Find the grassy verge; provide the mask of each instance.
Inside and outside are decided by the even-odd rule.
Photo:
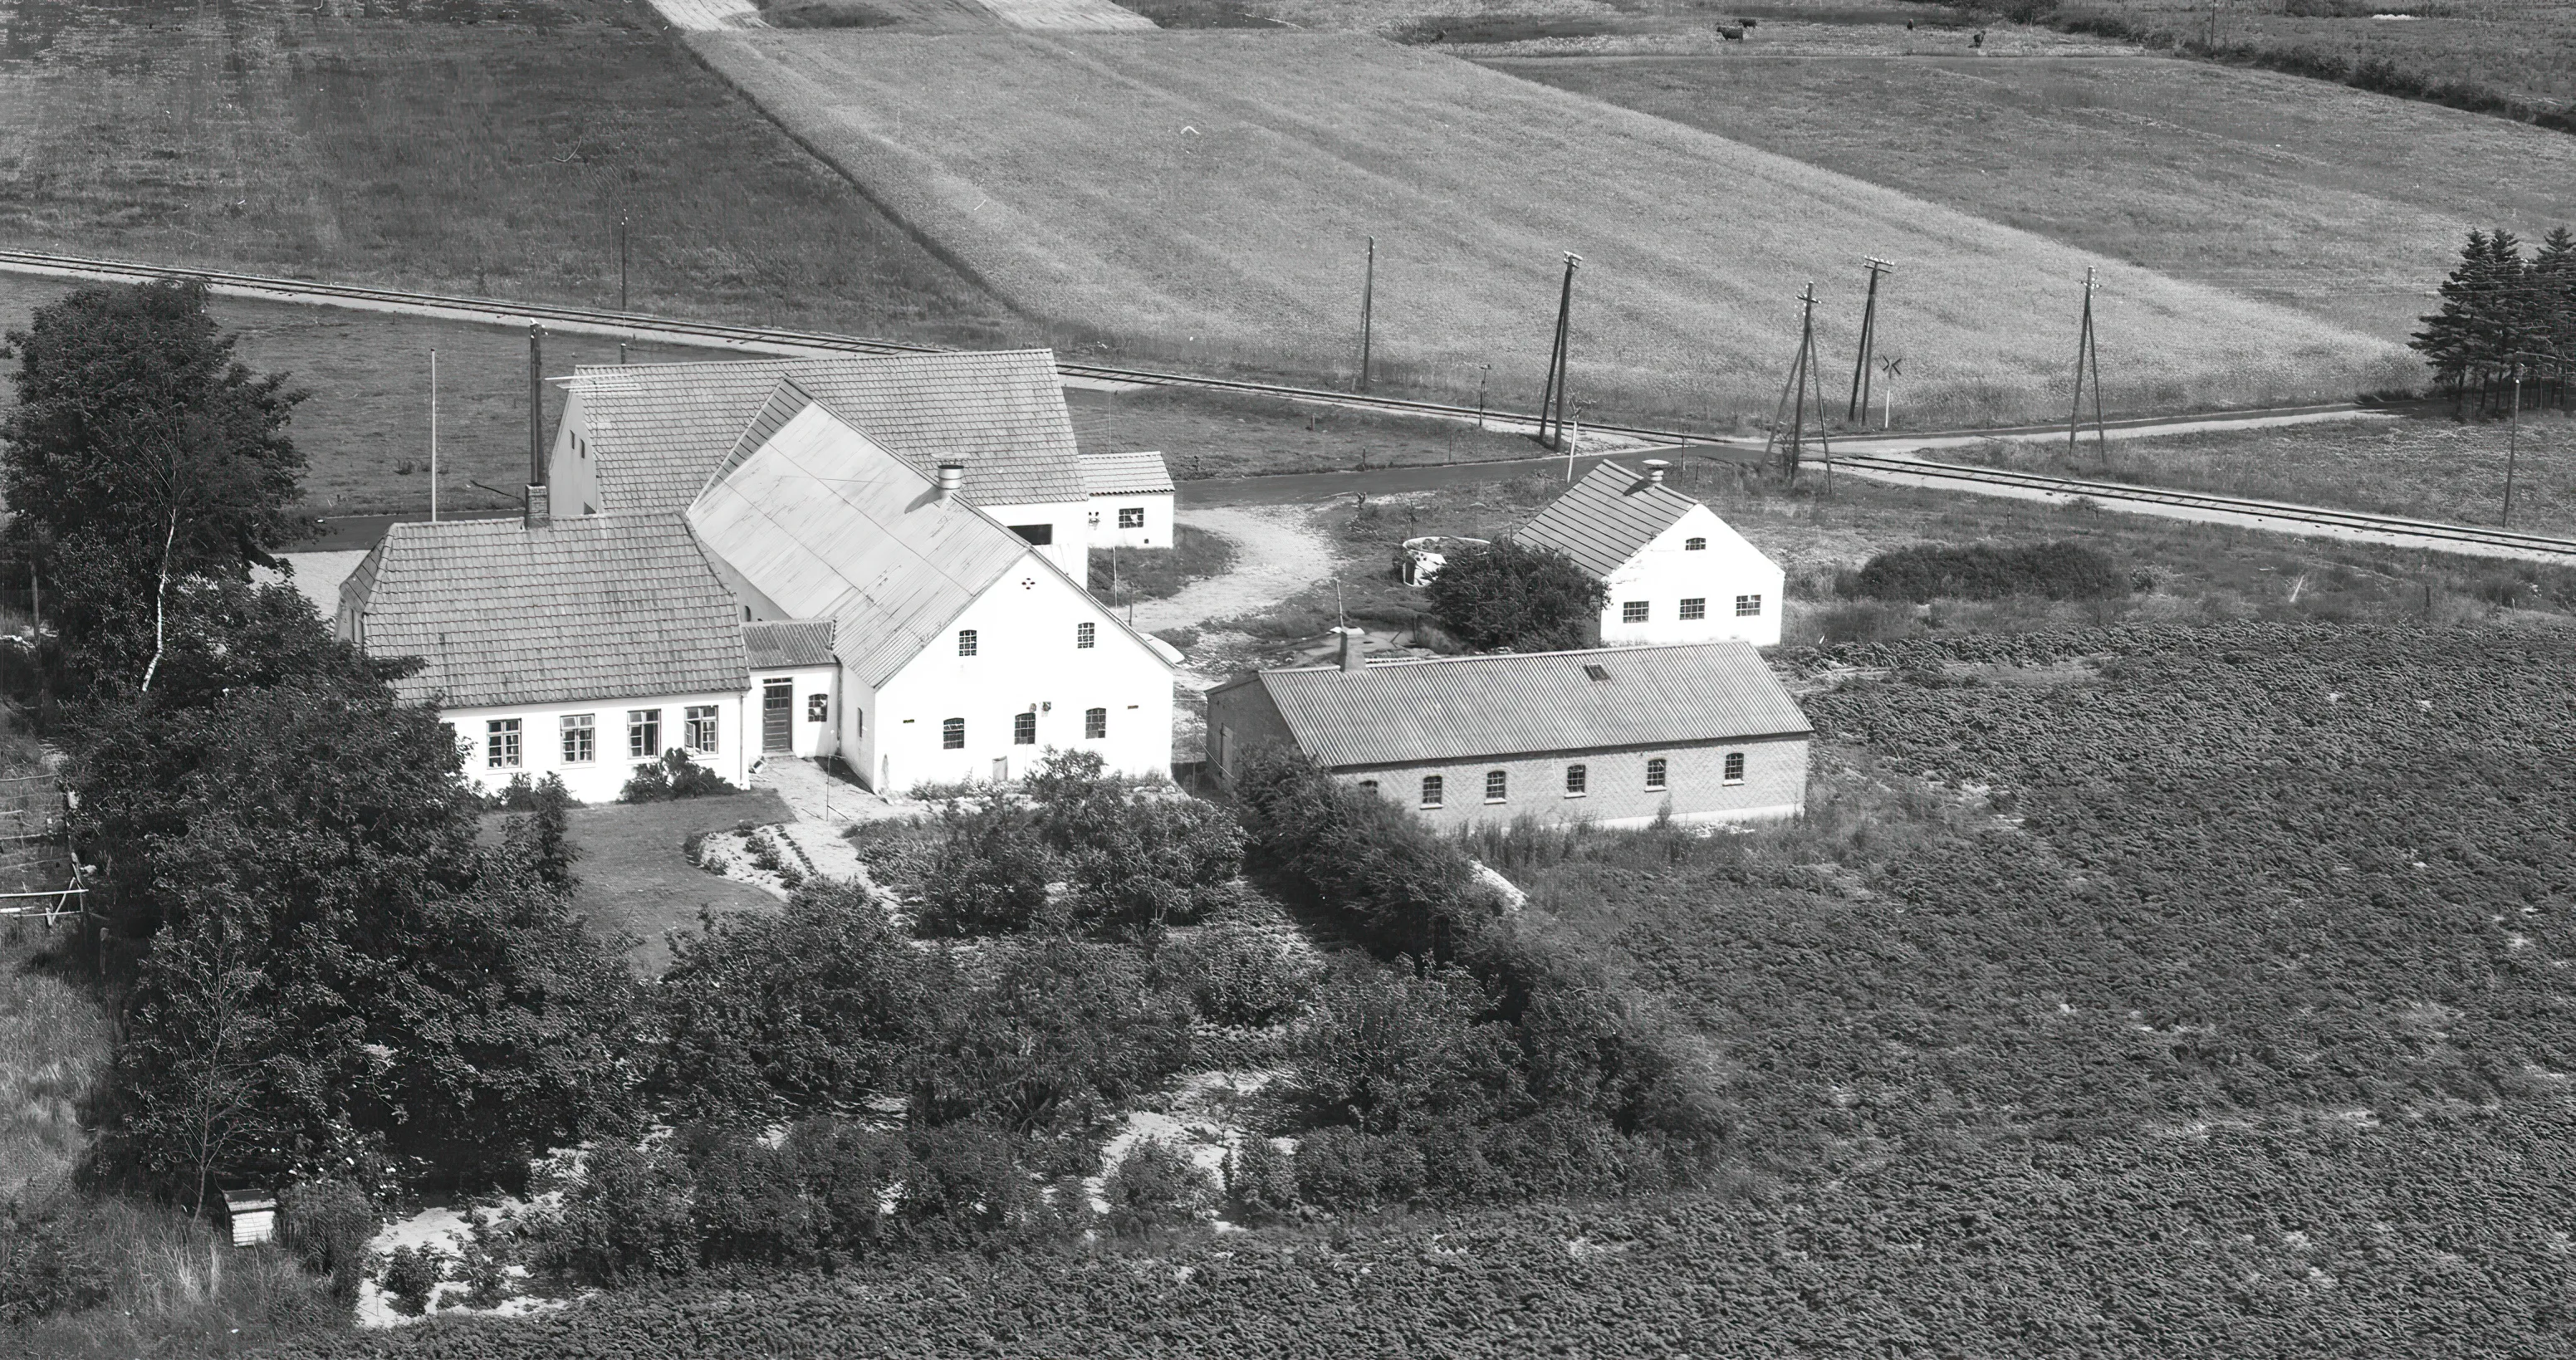
[[[773,791],[759,790],[743,794],[635,805],[605,804],[573,809],[570,838],[581,849],[574,908],[602,938],[629,937],[636,942],[630,958],[640,973],[657,975],[670,959],[664,932],[674,928],[695,928],[702,908],[719,914],[747,910],[775,910],[778,900],[750,886],[703,871],[689,860],[683,847],[690,834],[735,828],[738,824],[770,825],[794,816]]]
[[[1184,523],[1175,525],[1175,546],[1169,549],[1091,550],[1089,563],[1090,589],[1101,602],[1115,605],[1170,597],[1194,581],[1220,575],[1230,570],[1237,554],[1233,544],[1221,536]]]

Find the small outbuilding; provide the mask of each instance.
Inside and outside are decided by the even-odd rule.
[[[1366,663],[1345,631],[1341,664],[1262,671],[1208,693],[1210,771],[1227,785],[1255,751],[1267,746],[1295,747],[1344,782],[1368,788],[1442,826],[1507,821],[1529,814],[1543,821],[1584,820],[1607,827],[1640,827],[1662,817],[1685,823],[1783,818],[1803,813],[1812,728],[1793,698],[1749,642],[1738,641]]]
[[[1778,644],[1785,573],[1702,503],[1666,483],[1662,460],[1647,460],[1642,472],[1606,459],[1514,534],[1522,545],[1560,550],[1606,584],[1607,594],[1600,621],[1600,639],[1607,646],[1698,642],[1737,638],[1762,647]]]
[[[1160,451],[1082,455],[1079,460],[1088,502],[1089,545],[1094,548],[1170,548],[1176,546],[1174,522],[1176,488]]]

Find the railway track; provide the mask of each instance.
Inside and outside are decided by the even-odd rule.
[[[2006,492],[2170,508],[2239,522],[2251,520],[2303,527],[2305,531],[2492,556],[2505,556],[2576,564],[2576,540],[2477,526],[2466,526],[2194,492],[2074,479],[1917,459],[1862,454],[1831,458],[1832,467],[1858,473],[2002,490]]]

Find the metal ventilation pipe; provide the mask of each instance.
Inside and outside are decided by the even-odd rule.
[[[965,464],[951,462],[939,464],[936,471],[936,485],[939,498],[948,499],[962,491],[966,470]]]
[[[1648,459],[1643,462],[1648,482],[1654,485],[1660,485],[1664,483],[1666,471],[1669,466],[1668,460],[1656,459]]]

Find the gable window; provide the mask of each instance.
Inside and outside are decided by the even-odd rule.
[[[660,737],[661,710],[657,709],[629,710],[627,717],[629,755],[631,759],[646,760],[657,758],[661,754]]]
[[[1085,739],[1102,739],[1106,737],[1108,710],[1104,707],[1094,707],[1085,710],[1084,731]]]
[[[1096,624],[1091,622],[1082,622],[1077,625],[1076,636],[1076,645],[1078,649],[1093,649],[1096,645]]]
[[[1013,744],[1031,745],[1036,743],[1037,715],[1029,712],[1023,712],[1013,716]]]
[[[965,745],[965,727],[963,717],[950,717],[942,721],[942,749],[963,749]]]
[[[1759,594],[1737,595],[1734,602],[1734,614],[1739,617],[1749,617],[1761,615],[1763,611],[1762,596]]]
[[[1725,784],[1734,785],[1743,783],[1745,778],[1745,754],[1741,752],[1730,752],[1724,757],[1723,768],[1723,780]]]
[[[1681,599],[1679,609],[1679,617],[1683,620],[1700,620],[1706,617],[1706,599],[1701,596]]]
[[[978,631],[974,629],[962,629],[957,634],[957,655],[961,657],[977,657],[979,650]]]
[[[693,752],[713,754],[718,750],[718,707],[714,705],[693,705],[686,708],[685,744]]]
[[[1645,771],[1645,787],[1650,790],[1667,788],[1667,758],[1657,757],[1647,759]]]
[[[806,721],[810,723],[824,723],[829,721],[830,701],[828,693],[811,693],[808,697],[806,709]]]
[[[1569,764],[1565,771],[1565,796],[1570,797],[1579,797],[1586,796],[1588,789],[1588,767],[1583,764]]]
[[[1037,546],[1052,545],[1053,523],[1046,524],[1020,525],[1009,526],[1012,532],[1023,538],[1025,542]]]
[[[487,767],[496,769],[521,767],[521,719],[495,719],[487,721]]]
[[[1493,770],[1487,772],[1485,778],[1485,801],[1489,803],[1499,803],[1507,800],[1508,777],[1505,770]]]
[[[596,760],[595,730],[595,714],[584,713],[564,715],[560,721],[563,764],[592,764]]]
[[[1686,539],[1684,545],[1685,551],[1705,551],[1707,546],[1707,538],[1694,536]]]
[[[1443,806],[1444,790],[1444,780],[1441,775],[1424,776],[1421,782],[1420,806],[1424,808],[1438,808]]]
[[[1621,604],[1621,622],[1626,623],[1643,623],[1649,620],[1650,603],[1646,601],[1626,601]]]
[[[1145,511],[1143,507],[1121,507],[1118,512],[1118,527],[1122,529],[1133,529],[1145,527]]]

